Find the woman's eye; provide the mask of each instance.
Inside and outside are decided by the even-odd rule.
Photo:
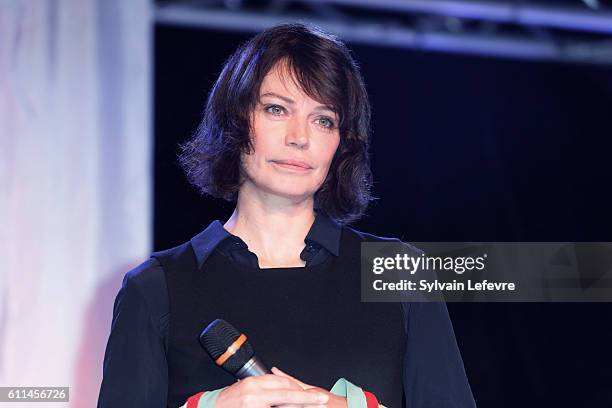
[[[274,115],[279,115],[283,113],[284,109],[284,108],[278,105],[269,105],[265,107],[265,111]]]
[[[319,124],[326,128],[331,129],[335,127],[335,124],[333,120],[329,118],[325,117],[322,117],[318,119]]]

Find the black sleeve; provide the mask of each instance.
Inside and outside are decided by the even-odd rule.
[[[405,313],[407,329],[407,340],[404,369],[404,390],[407,408],[472,408],[476,406],[464,368],[445,302],[408,302],[402,304]]]
[[[167,407],[168,372],[165,349],[168,319],[167,306],[167,292],[163,271],[157,260],[151,258],[126,274],[114,303],[112,324],[104,358],[103,376],[97,408],[127,408],[140,407],[163,408]]]

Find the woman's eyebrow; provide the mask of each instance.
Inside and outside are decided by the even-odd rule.
[[[290,98],[281,95],[273,92],[267,92],[265,93],[260,95],[260,98],[267,97],[275,97],[282,100],[291,105],[295,104],[295,101]],[[321,105],[316,107],[315,106],[315,110],[325,110],[330,111],[334,113],[336,113],[336,112],[333,108],[333,107],[326,105]]]

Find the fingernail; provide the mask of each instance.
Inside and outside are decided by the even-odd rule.
[[[319,394],[319,395],[318,399],[320,403],[326,403],[328,401],[329,397],[327,395],[323,394]]]

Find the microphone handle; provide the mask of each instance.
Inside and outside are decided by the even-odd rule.
[[[235,375],[239,379],[243,379],[247,377],[260,375],[271,374],[271,371],[267,367],[258,357],[254,355]]]

